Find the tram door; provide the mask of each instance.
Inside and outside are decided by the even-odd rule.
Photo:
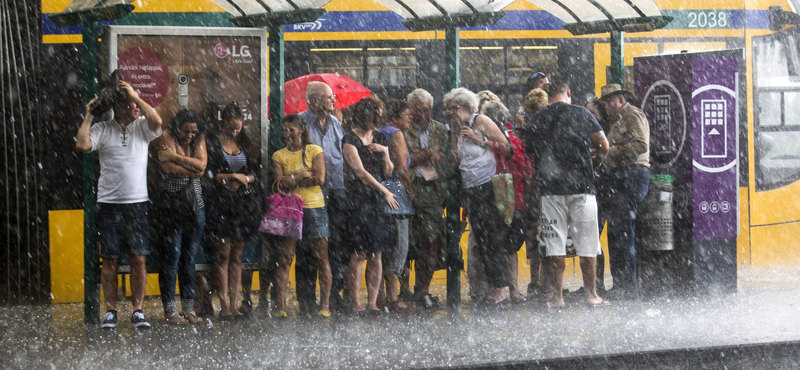
[[[785,31],[753,38],[753,64],[753,112],[754,132],[752,156],[753,166],[750,174],[750,224],[751,236],[750,245],[751,263],[753,267],[800,266],[800,180],[800,120],[800,51],[800,32],[796,26]]]

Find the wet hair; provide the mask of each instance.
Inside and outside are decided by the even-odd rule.
[[[485,115],[497,124],[502,133],[506,131],[505,126],[505,122],[509,121],[511,115],[509,111],[506,106],[499,101],[491,100],[487,100],[483,105],[480,113]]]
[[[426,102],[432,106],[433,106],[434,102],[433,96],[427,91],[423,89],[419,88],[409,93],[406,99],[409,104],[413,104],[414,101],[419,101]]]
[[[374,129],[381,126],[382,118],[380,115],[380,111],[382,103],[378,98],[371,96],[370,97],[366,97],[358,101],[353,107],[351,119],[348,121],[353,128],[358,128],[366,130],[370,129]],[[372,127],[368,126],[368,122],[372,122]]]
[[[478,105],[479,101],[477,95],[471,91],[465,88],[457,88],[452,90],[445,95],[443,99],[443,103],[446,107],[451,101],[466,108],[472,114],[478,112]]]
[[[392,120],[397,117],[400,117],[403,112],[410,109],[410,105],[405,101],[392,99],[386,104],[385,111],[386,124],[391,124]]]
[[[129,102],[130,98],[127,91],[119,88],[119,82],[124,80],[123,76],[116,70],[101,81],[97,94],[97,100],[91,108],[91,112],[93,116],[99,117],[101,116],[113,108],[115,108]]]
[[[225,107],[222,112],[222,117],[223,121],[231,119],[243,119],[244,115],[241,109],[236,102],[230,101]]]
[[[303,128],[305,130],[301,136],[302,158],[302,163],[305,165],[307,161],[306,154],[306,146],[311,144],[309,131],[305,124],[305,121],[297,114],[290,114],[285,117],[282,121],[283,126],[285,127],[287,123],[294,125],[299,128]]]
[[[198,133],[203,132],[203,123],[200,117],[195,110],[188,109],[181,109],[175,116],[173,120],[169,123],[168,128],[175,138],[180,133],[180,128],[186,123],[193,123],[197,124]],[[198,140],[197,139],[200,135],[198,134],[193,140],[192,144],[194,144],[194,140]]]
[[[570,90],[569,84],[565,80],[559,79],[554,79],[549,82],[545,87],[545,91],[549,97],[547,98],[552,98],[557,95],[565,93]]]
[[[527,110],[533,113],[535,113],[542,109],[549,104],[548,95],[543,89],[539,88],[531,90],[525,97],[524,105]]]
[[[608,114],[605,109],[603,105],[601,100],[593,96],[585,105],[587,109],[591,105],[595,106],[600,113],[601,118],[598,122],[606,132],[608,128],[606,127],[608,120]]]

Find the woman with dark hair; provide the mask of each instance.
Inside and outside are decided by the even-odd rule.
[[[360,302],[360,293],[363,265],[363,260],[367,260],[367,276],[368,310],[372,313],[381,313],[376,303],[382,274],[381,252],[389,246],[390,233],[389,228],[390,220],[380,210],[384,202],[394,209],[400,208],[394,195],[380,183],[393,173],[394,168],[388,148],[389,142],[387,136],[375,130],[381,123],[381,105],[373,99],[365,98],[355,104],[350,122],[352,130],[343,136],[343,154],[347,164],[345,168],[346,194],[352,216],[347,238],[353,251],[348,264],[346,280],[351,300],[351,308],[356,313],[365,311]]]
[[[394,166],[394,172],[391,177],[396,178],[403,186],[410,203],[413,199],[413,191],[411,185],[411,177],[409,171],[410,157],[404,131],[410,128],[412,114],[410,107],[405,101],[391,100],[385,107],[385,114],[386,120],[385,125],[377,130],[388,138],[390,157]],[[410,308],[398,299],[398,277],[402,275],[409,249],[409,219],[394,219],[394,225],[389,226],[392,234],[391,246],[382,257],[383,267],[383,274],[386,288],[387,304],[390,310],[402,310]]]
[[[223,122],[219,133],[208,138],[209,163],[207,177],[213,183],[207,201],[209,208],[208,227],[216,242],[216,253],[214,261],[214,270],[221,308],[220,315],[224,318],[242,315],[238,306],[239,287],[241,282],[242,266],[241,260],[245,242],[254,235],[260,220],[260,202],[257,181],[258,157],[242,127],[244,115],[236,103],[231,101],[224,109],[222,113]]]
[[[600,99],[593,97],[587,102],[585,106],[592,114],[597,120],[603,130],[607,132],[609,128],[608,125],[608,115]]]
[[[180,325],[201,322],[194,311],[195,266],[194,257],[203,235],[206,215],[202,194],[201,178],[205,171],[207,163],[206,137],[201,133],[201,120],[195,111],[184,109],[179,111],[162,135],[156,142],[162,177],[158,180],[158,200],[154,202],[157,222],[153,225],[157,231],[155,247],[159,261],[159,285],[166,319],[168,323]],[[182,315],[179,315],[175,303],[176,276],[179,277]]]
[[[308,131],[300,115],[293,114],[284,117],[282,133],[287,146],[274,153],[272,159],[273,173],[283,191],[296,193],[304,202],[303,209],[303,226],[302,235],[304,243],[310,243],[314,261],[319,272],[320,290],[320,308],[318,315],[325,318],[330,317],[329,304],[332,277],[328,256],[328,216],[321,187],[325,180],[325,161],[322,148],[311,143]],[[281,238],[277,271],[274,278],[277,300],[275,318],[286,318],[285,299],[290,266],[294,257],[297,240],[290,238]]]

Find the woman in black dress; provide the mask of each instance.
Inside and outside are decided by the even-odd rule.
[[[343,137],[343,154],[347,163],[345,168],[346,194],[351,214],[351,223],[347,237],[352,250],[347,269],[347,285],[351,301],[351,307],[354,312],[363,312],[380,313],[377,304],[377,297],[382,274],[381,252],[390,246],[390,220],[381,210],[385,203],[394,210],[399,208],[394,195],[380,183],[393,173],[394,167],[390,158],[387,137],[376,130],[381,121],[381,105],[374,99],[364,98],[353,107],[353,115],[350,121],[352,130]],[[360,304],[360,291],[364,259],[367,259],[367,282],[368,304],[366,309]]]

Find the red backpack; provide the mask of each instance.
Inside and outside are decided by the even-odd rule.
[[[505,133],[506,138],[508,139],[512,147],[512,158],[504,160],[508,168],[507,171],[512,174],[515,197],[515,209],[523,212],[527,211],[527,202],[525,190],[525,178],[531,179],[533,175],[533,169],[529,158],[526,153],[525,146],[521,140],[515,136]],[[498,154],[495,154],[497,163],[501,163],[502,159],[497,157]],[[497,174],[503,170],[499,164],[497,167]]]

